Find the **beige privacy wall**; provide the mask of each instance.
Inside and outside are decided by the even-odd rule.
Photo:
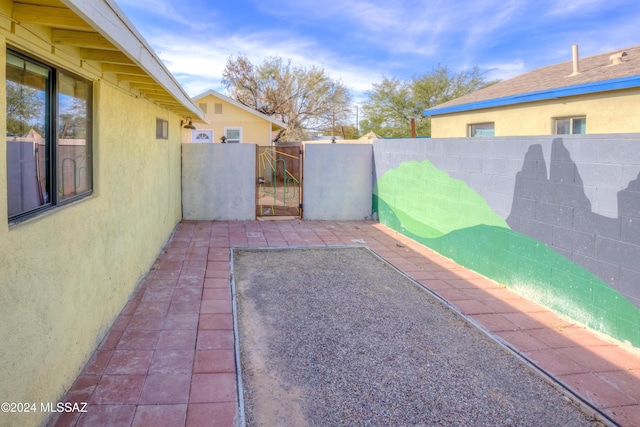
[[[371,217],[373,176],[373,146],[369,144],[310,144],[304,146],[303,212],[304,219],[313,220],[363,220]]]
[[[255,220],[256,158],[256,144],[212,144],[182,144],[182,176],[183,218],[189,220]]]

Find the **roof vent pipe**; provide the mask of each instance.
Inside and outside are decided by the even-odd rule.
[[[609,65],[617,65],[622,63],[623,61],[623,57],[627,56],[628,55],[627,52],[619,52],[621,53],[614,54],[609,57],[609,61],[610,60],[613,62]]]
[[[572,48],[573,72],[570,76],[574,76],[579,74],[580,72],[579,68],[579,64],[578,45],[573,43]]]

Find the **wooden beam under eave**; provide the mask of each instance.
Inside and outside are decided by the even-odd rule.
[[[133,65],[133,61],[132,61],[123,53],[118,51],[86,48],[80,48],[80,54],[83,60],[90,60],[107,63],[124,64],[128,64]]]
[[[156,94],[160,95],[169,93],[167,91],[167,90],[158,85],[152,86],[154,85],[145,85],[141,86],[141,85],[136,83],[132,83],[131,86],[132,87],[136,88],[145,93],[149,93]]]
[[[168,102],[173,103],[177,103],[179,102],[175,100],[175,98],[167,94],[163,95],[146,92],[143,91],[144,96],[149,99],[156,101]]]
[[[150,90],[156,91],[160,90],[166,92],[166,89],[162,88],[161,86],[157,84],[155,85],[149,84],[133,83],[129,83],[129,87],[142,93],[145,93]]]
[[[178,102],[171,102],[161,101],[150,99],[149,100],[149,101],[168,109],[178,109],[176,108],[184,109],[184,107]]]
[[[167,91],[163,87],[158,84],[143,83],[133,82],[129,82],[129,86],[140,91],[146,91],[150,90],[157,91]]]
[[[117,74],[116,77],[120,80],[132,83],[158,84],[157,83],[154,79],[146,76],[135,75]]]
[[[133,75],[146,76],[149,74],[142,70],[140,67],[133,65],[117,64],[109,63],[102,63],[102,71],[106,73],[114,73],[118,74]]]
[[[65,8],[19,3],[13,3],[13,9],[12,18],[17,21],[24,24],[35,24],[49,27],[73,29],[91,29],[91,27],[81,18],[69,9]]]
[[[100,34],[95,32],[54,29],[52,31],[52,43],[57,44],[68,45],[72,46],[88,48],[110,50],[118,50],[112,43]]]

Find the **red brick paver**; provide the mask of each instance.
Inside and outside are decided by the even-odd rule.
[[[326,246],[337,245],[366,245],[406,274],[447,301],[461,313],[623,426],[640,426],[640,357],[637,353],[607,341],[447,259],[377,223],[362,221],[345,222],[292,220],[288,221],[185,221],[179,224],[172,238],[62,401],[89,402],[86,413],[61,414],[50,421],[51,426],[235,426],[238,409],[233,323],[230,288],[230,248]]]

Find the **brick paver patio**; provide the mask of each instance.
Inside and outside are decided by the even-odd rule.
[[[51,420],[51,426],[234,426],[238,402],[237,394],[232,307],[230,289],[230,248],[251,247],[291,247],[349,245],[366,245],[406,274],[436,293],[475,323],[489,332],[621,425],[640,426],[640,355],[610,342],[514,294],[500,285],[463,268],[380,224],[364,221],[344,222],[291,220],[287,221],[185,221],[179,224],[174,235],[81,373],[63,401],[89,403],[86,414],[70,413]]]

